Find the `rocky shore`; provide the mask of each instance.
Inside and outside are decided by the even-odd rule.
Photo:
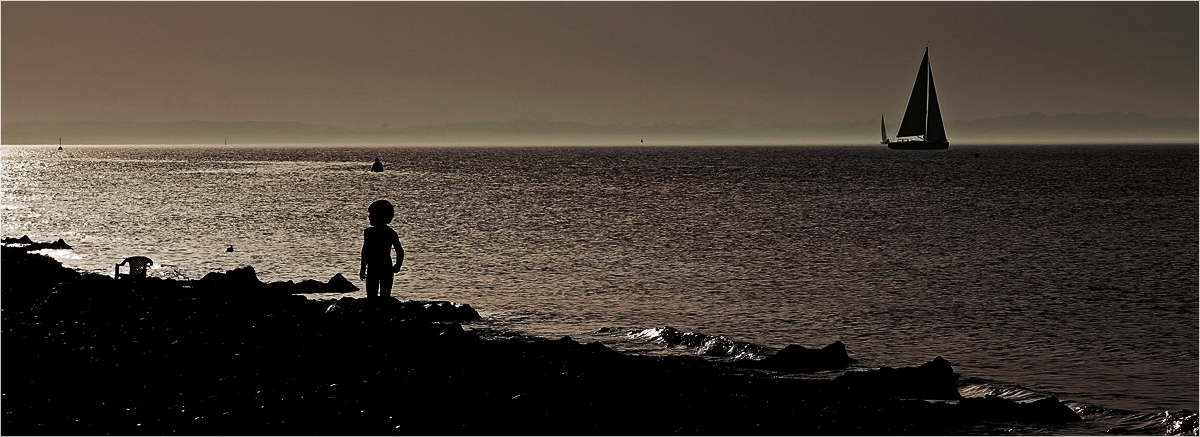
[[[847,372],[834,379],[797,379],[791,373],[844,368],[850,360],[840,342],[818,350],[794,346],[761,361],[721,364],[698,357],[650,357],[619,354],[598,343],[581,344],[569,338],[484,340],[458,324],[479,316],[468,305],[376,299],[311,300],[298,294],[324,286],[259,282],[251,269],[214,274],[196,282],[158,279],[122,280],[70,270],[48,257],[27,252],[31,246],[2,248],[0,276],[3,337],[3,434],[216,434],[363,435],[400,434],[620,434],[913,434],[990,433],[1015,423],[1079,421],[1079,416],[1054,398],[1024,405],[998,398],[961,399],[952,365],[939,357],[919,367]]]

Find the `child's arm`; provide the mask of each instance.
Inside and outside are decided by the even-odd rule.
[[[401,244],[397,236],[393,242],[393,245],[396,251],[397,255],[397,261],[393,268],[393,273],[399,273],[404,259],[404,252]]]
[[[367,232],[368,231],[364,230],[364,241],[363,246],[361,251],[360,262],[360,271],[359,275],[360,279],[365,280],[366,278],[367,256]]]

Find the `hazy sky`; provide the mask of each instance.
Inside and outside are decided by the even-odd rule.
[[[1091,2],[818,2],[565,2],[508,3],[276,2],[5,2],[0,4],[2,121],[293,121],[354,127],[423,125],[478,121],[545,120],[608,124],[728,120],[736,124],[826,122],[900,118],[927,41],[944,117],[965,120],[1042,111],[1046,114],[1136,112],[1152,117],[1198,115],[1198,2]]]

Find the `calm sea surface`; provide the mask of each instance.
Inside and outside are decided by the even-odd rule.
[[[397,208],[396,228],[408,254],[394,293],[403,299],[443,299],[472,304],[487,320],[479,326],[555,338],[565,335],[639,353],[690,353],[623,333],[665,326],[778,349],[793,343],[816,348],[841,339],[861,367],[917,365],[941,354],[965,377],[1107,408],[1149,412],[1198,408],[1198,148],[1194,146],[957,146],[947,151],[896,151],[875,147],[705,148],[314,148],[14,147],[0,149],[2,234],[44,241],[64,238],[75,250],[51,253],[70,267],[107,274],[126,256],[145,255],[160,265],[153,275],[195,277],[251,264],[263,281],[326,279],[339,272],[357,283],[358,258],[369,202],[388,198]],[[388,166],[383,174],[366,171],[376,155]]]

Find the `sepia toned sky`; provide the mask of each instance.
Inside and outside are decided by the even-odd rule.
[[[733,124],[846,122],[900,117],[927,43],[944,117],[963,120],[1040,112],[1045,114],[1135,112],[1151,117],[1197,117],[1198,108],[1198,3],[1192,2],[603,2],[4,2],[0,7],[1,121],[292,121],[358,128],[388,124],[394,127],[484,121],[539,120],[621,124],[728,120]]]

